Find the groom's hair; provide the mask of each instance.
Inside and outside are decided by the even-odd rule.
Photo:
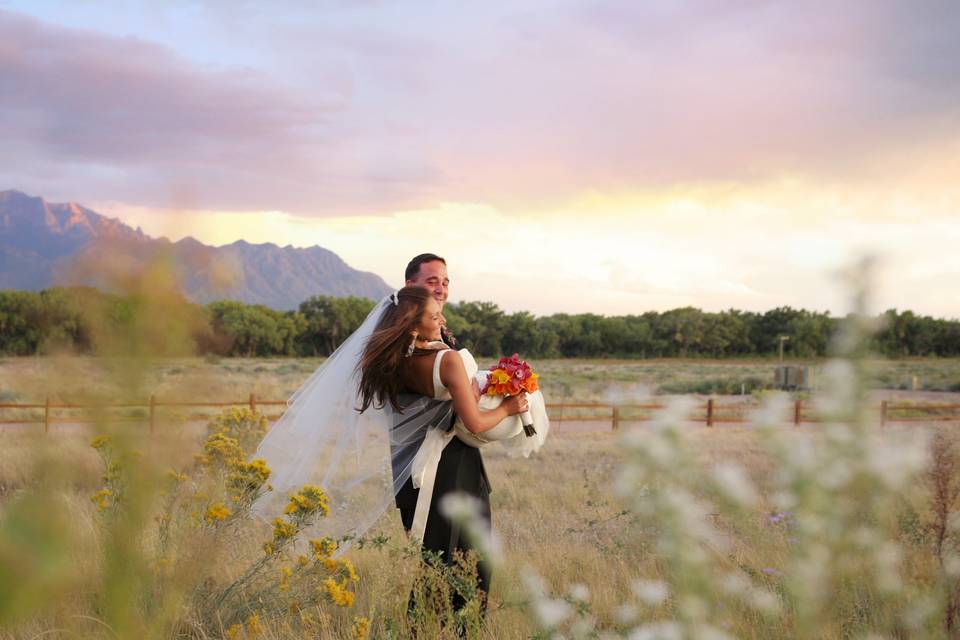
[[[416,277],[420,270],[421,265],[430,262],[439,261],[446,265],[446,261],[440,256],[430,253],[424,253],[413,258],[407,265],[405,273],[405,280],[408,281],[412,280]]]

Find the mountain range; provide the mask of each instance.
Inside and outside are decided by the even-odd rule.
[[[225,298],[261,304],[280,310],[296,309],[300,302],[314,295],[343,296],[351,295],[378,299],[392,290],[378,275],[353,269],[333,252],[319,246],[299,248],[268,243],[254,244],[241,240],[222,246],[209,246],[189,236],[173,243],[165,237],[154,238],[121,222],[75,203],[54,203],[13,190],[0,192],[0,289],[39,290],[57,285],[87,285],[109,290],[117,289],[120,282],[162,260],[168,263],[182,293],[193,302],[204,303]]]

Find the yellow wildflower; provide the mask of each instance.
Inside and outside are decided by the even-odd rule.
[[[169,469],[167,473],[168,478],[175,482],[182,482],[187,479],[187,475],[184,473],[180,473],[173,469]]]
[[[327,578],[323,583],[326,594],[332,602],[338,606],[348,608],[353,606],[355,594],[345,588],[345,584],[341,584],[332,578]]]
[[[293,573],[291,568],[287,567],[282,567],[280,570],[280,576],[279,591],[284,592],[289,591],[290,587],[289,580]]]
[[[305,485],[300,491],[290,497],[290,502],[285,509],[285,513],[289,515],[302,516],[310,515],[319,512],[324,516],[329,513],[328,498],[324,491],[320,488],[313,485]]]
[[[243,624],[234,624],[226,630],[226,637],[230,640],[234,640],[240,637],[240,635],[243,631]]]
[[[204,518],[208,523],[213,524],[224,521],[233,514],[223,503],[219,502],[208,507],[204,516]]]
[[[251,614],[247,620],[247,630],[251,637],[255,637],[263,632],[263,628],[258,614]]]
[[[341,567],[346,570],[346,574],[349,581],[356,583],[359,579],[354,567],[350,561],[346,559],[344,559],[340,561],[341,563]]]
[[[102,476],[103,482],[108,484],[119,480],[122,468],[119,462],[115,461],[111,461],[107,466],[106,471]]]
[[[98,511],[103,511],[109,506],[110,498],[114,495],[112,489],[104,488],[99,490],[91,496],[91,500],[97,507]]]
[[[208,457],[208,462],[215,461],[227,466],[232,462],[243,460],[243,453],[237,440],[221,433],[217,433],[209,437],[204,445],[204,452]]]
[[[303,555],[299,555],[297,560],[300,567],[306,566],[309,562],[309,558],[307,556]]]
[[[331,558],[324,558],[322,561],[326,570],[330,573],[336,573],[339,568],[339,565],[337,561]]]
[[[352,631],[352,637],[356,640],[366,640],[369,634],[370,620],[364,617],[354,617]]]
[[[318,561],[331,556],[338,546],[336,541],[329,537],[325,537],[320,539],[311,539],[309,542],[315,557]]]
[[[272,472],[264,460],[258,459],[250,462],[236,461],[231,463],[230,467],[233,471],[228,479],[229,485],[234,489],[242,494],[250,494],[256,492],[266,481],[270,476]]]
[[[297,531],[296,525],[278,517],[274,521],[274,528],[273,537],[275,542],[282,542],[288,539],[293,538]]]
[[[111,437],[107,435],[100,435],[93,438],[90,443],[91,447],[98,450],[106,446],[111,441]]]

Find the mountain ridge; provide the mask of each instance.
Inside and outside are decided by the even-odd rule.
[[[289,245],[281,247],[272,242],[252,243],[242,239],[220,246],[208,245],[188,235],[175,242],[163,236],[154,238],[116,218],[106,216],[75,202],[55,203],[14,190],[0,191],[0,288],[38,290],[59,284],[96,286],[109,290],[113,281],[150,260],[163,257],[169,258],[184,296],[195,302],[205,303],[220,299],[233,299],[283,310],[296,309],[300,302],[314,295],[357,296],[378,299],[392,290],[379,276],[352,268],[335,253],[318,245],[302,248]]]

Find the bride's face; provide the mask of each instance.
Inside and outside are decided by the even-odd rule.
[[[429,298],[426,308],[421,318],[421,321],[417,331],[419,338],[423,340],[440,340],[442,323],[441,306],[434,298]]]

